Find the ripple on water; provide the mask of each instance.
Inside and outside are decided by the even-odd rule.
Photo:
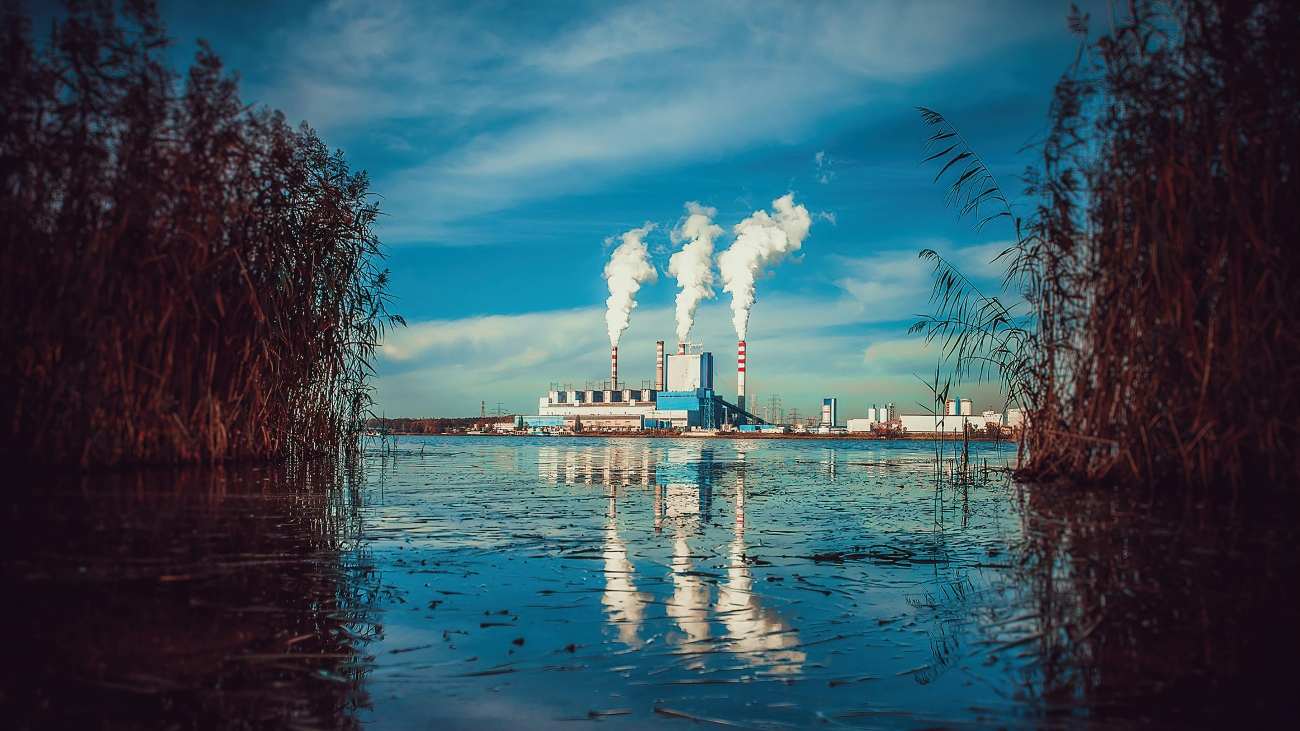
[[[1022,725],[1112,723],[1149,717],[1152,697],[1172,708],[1207,689],[1233,690],[1227,671],[1263,662],[1258,647],[1206,629],[1284,605],[1238,581],[1229,563],[1242,547],[1202,541],[1187,551],[1162,553],[1181,533],[1111,502],[1067,499],[1011,484],[996,470],[1015,458],[1009,445],[972,444],[972,479],[938,485],[933,444],[921,442],[665,439],[401,437],[394,448],[369,452],[355,474],[280,468],[149,473],[58,480],[7,507],[12,546],[2,567],[17,592],[18,661],[11,663],[6,706],[24,696],[20,725],[100,719],[169,719],[182,725],[571,727],[575,719],[642,727],[692,719],[746,727]],[[1294,561],[1248,575],[1277,588],[1294,576]]]

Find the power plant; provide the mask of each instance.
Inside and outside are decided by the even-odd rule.
[[[735,226],[736,240],[716,259],[727,292],[732,294],[733,323],[737,333],[737,392],[734,404],[723,399],[714,388],[714,355],[688,342],[699,302],[713,296],[713,240],[724,231],[711,220],[717,211],[694,202],[686,203],[687,215],[672,233],[674,241],[686,242],[669,260],[668,272],[676,279],[679,290],[675,315],[678,351],[667,355],[663,339],[655,342],[654,378],[639,389],[627,389],[619,380],[619,342],[637,305],[637,294],[643,285],[658,280],[644,239],[657,225],[650,222],[605,241],[614,247],[603,273],[610,294],[606,301],[606,320],[610,344],[610,376],[603,388],[552,388],[538,400],[538,415],[519,417],[516,428],[532,430],[564,430],[633,431],[667,429],[705,430],[761,426],[765,422],[746,410],[746,329],[755,296],[755,279],[766,268],[799,249],[813,221],[805,207],[794,203],[792,193],[773,200],[773,213],[759,210]]]
[[[680,343],[676,353],[664,354],[664,340],[655,342],[655,369],[654,388],[627,389],[618,380],[618,354],[616,346],[611,349],[611,377],[605,388],[570,389],[552,389],[539,399],[537,416],[521,416],[519,427],[527,429],[550,429],[610,431],[634,431],[664,429],[717,429],[763,423],[761,419],[722,398],[715,390],[714,380],[715,368],[713,354],[688,343]],[[743,399],[744,362],[740,359],[737,370],[741,385],[738,400]]]
[[[619,343],[637,306],[637,295],[644,285],[656,282],[659,276],[645,239],[658,225],[650,221],[604,241],[613,248],[603,273],[608,289],[605,317],[610,346],[609,380],[597,380],[580,389],[555,383],[538,400],[537,415],[515,417],[511,423],[495,422],[489,430],[541,433],[592,431],[599,432],[681,431],[689,433],[724,431],[837,435],[855,433],[882,436],[925,435],[1023,427],[1024,416],[1019,409],[975,414],[972,400],[954,396],[931,414],[900,414],[892,403],[870,405],[864,418],[841,419],[838,397],[823,397],[819,415],[800,420],[798,408],[790,409],[788,423],[783,409],[766,408],[766,420],[749,411],[747,336],[752,308],[757,301],[757,283],[765,272],[800,249],[812,226],[812,215],[788,193],[772,201],[771,211],[757,210],[732,228],[735,237],[727,249],[714,256],[714,241],[725,231],[712,221],[717,210],[692,201],[685,204],[687,214],[669,234],[681,247],[669,257],[667,270],[678,286],[674,311],[677,348],[667,353],[664,340],[654,341],[653,378],[641,382],[641,388],[629,388],[620,378]],[[715,355],[689,340],[700,302],[713,297],[715,264],[725,292],[731,295],[732,322],[736,336],[736,390],[734,402],[727,401],[715,388]]]
[[[614,247],[603,273],[609,290],[605,317],[610,343],[609,381],[590,383],[581,389],[555,384],[538,401],[537,415],[516,417],[514,423],[499,425],[500,430],[631,432],[646,430],[788,432],[786,425],[770,424],[748,411],[747,377],[748,373],[747,333],[759,276],[788,255],[799,251],[813,221],[807,210],[787,194],[773,201],[771,212],[759,210],[733,227],[734,241],[715,258],[725,291],[731,295],[732,322],[736,333],[736,392],[734,404],[721,397],[715,387],[714,354],[689,341],[698,305],[713,295],[714,240],[724,231],[711,220],[717,210],[693,202],[685,204],[688,214],[672,232],[673,242],[685,242],[669,259],[668,268],[678,287],[675,312],[677,349],[668,354],[664,340],[655,340],[653,377],[630,389],[620,379],[619,342],[637,305],[638,290],[659,277],[645,239],[657,226],[650,222],[605,240]],[[823,398],[820,416],[799,424],[797,408],[790,411],[793,430],[803,433],[936,433],[1017,422],[1018,415],[985,412],[976,418],[971,399],[950,398],[938,415],[902,415],[891,404],[871,405],[865,419],[854,418],[842,425],[837,397]]]

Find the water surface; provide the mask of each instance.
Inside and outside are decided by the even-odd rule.
[[[1213,531],[1185,552],[1188,527],[1152,521],[1113,501],[1069,500],[1010,483],[995,470],[1015,458],[1008,445],[972,444],[970,476],[952,481],[949,444],[936,471],[936,445],[922,442],[666,439],[402,437],[395,446],[375,444],[356,474],[266,468],[129,474],[62,482],[10,505],[7,515],[15,542],[4,564],[7,583],[17,587],[18,654],[3,701],[20,725],[168,721],[177,725],[571,728],[596,723],[626,728],[688,726],[695,722],[757,728],[848,727],[1074,726],[1196,722],[1252,710],[1241,704],[1270,687],[1273,675],[1243,682],[1295,637],[1294,608],[1276,602],[1295,565],[1284,549],[1240,572],[1243,537]]]

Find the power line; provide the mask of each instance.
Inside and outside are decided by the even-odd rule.
[[[768,400],[766,407],[767,414],[765,420],[770,423],[784,423],[784,413],[782,400],[779,394],[774,394]]]

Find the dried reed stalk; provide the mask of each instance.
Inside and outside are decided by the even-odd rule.
[[[277,112],[248,109],[211,49],[201,46],[183,84],[159,60],[168,42],[151,3],[126,3],[120,20],[112,2],[71,4],[46,43],[33,43],[29,18],[7,5],[0,35],[0,325],[0,409],[3,450],[11,456],[83,465],[286,458],[351,450],[370,401],[366,378],[382,330],[400,319],[388,314],[379,243],[371,229],[378,213],[364,173],[355,173],[305,125],[295,129]]]
[[[985,364],[1029,411],[1027,473],[1040,478],[1137,481],[1152,484],[1255,486],[1293,491],[1300,482],[1300,421],[1300,314],[1294,304],[1300,273],[1295,247],[1299,239],[1300,82],[1294,58],[1300,57],[1300,4],[1280,1],[1185,0],[1167,5],[1134,1],[1107,36],[1082,43],[1078,60],[1056,86],[1041,166],[1027,177],[1036,212],[1027,221],[1015,218],[1000,187],[942,114],[923,109],[923,119],[934,128],[932,157],[949,186],[949,199],[966,215],[993,208],[982,224],[1007,216],[1014,224],[1015,244],[1006,251],[1007,284],[1029,303],[1029,311],[1010,314],[999,294],[985,296],[933,251],[922,254],[936,263],[935,313],[913,328],[943,342],[960,375],[986,377]],[[1070,24],[1086,38],[1087,18],[1074,13]]]

